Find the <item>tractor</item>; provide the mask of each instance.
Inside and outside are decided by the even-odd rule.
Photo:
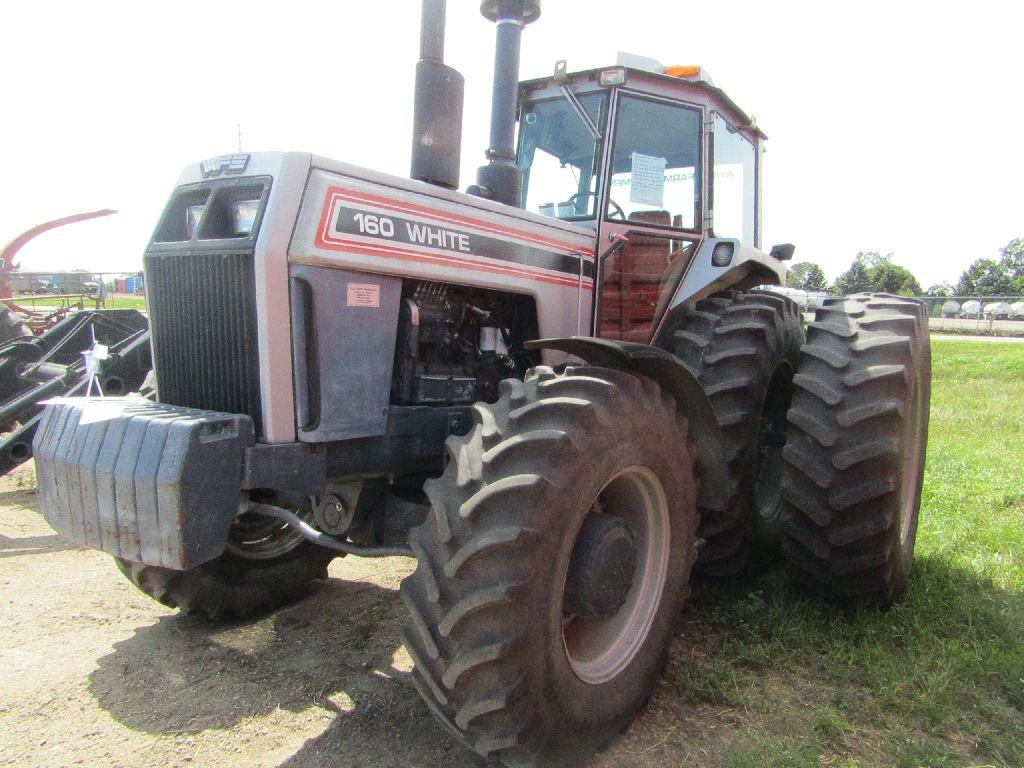
[[[631,55],[606,68],[571,73],[561,61],[549,78],[519,82],[520,36],[540,16],[541,0],[482,0],[481,12],[497,25],[490,144],[474,184],[459,192],[463,77],[443,62],[445,0],[424,0],[410,180],[301,152],[233,154],[186,166],[143,254],[157,398],[67,398],[48,404],[34,444],[44,517],[65,537],[112,554],[127,579],[164,605],[213,619],[265,611],[302,595],[338,556],[410,556],[417,564],[400,588],[409,618],[402,639],[413,663],[412,682],[440,723],[479,754],[512,765],[571,763],[605,744],[626,726],[651,693],[696,573],[707,579],[742,575],[781,559],[798,582],[829,600],[886,607],[901,597],[910,576],[924,462],[931,370],[926,318],[920,302],[885,294],[828,299],[807,329],[796,303],[763,287],[782,284],[793,245],[760,246],[761,130],[699,67],[665,67]]]

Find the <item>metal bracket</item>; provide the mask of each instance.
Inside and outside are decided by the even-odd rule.
[[[577,334],[582,334],[582,304],[583,286],[584,258],[582,252],[578,250],[570,250],[569,255],[578,260],[577,311]]]
[[[706,164],[710,171],[707,179],[702,182],[705,187],[706,191],[703,195],[705,204],[703,208],[702,221],[702,227],[705,232],[710,232],[713,225],[714,179],[714,158],[713,145],[715,120],[718,114],[713,110],[709,110],[704,114],[703,123],[703,137],[704,151],[707,159]]]
[[[287,491],[302,495],[322,495],[326,482],[326,457],[324,452],[307,443],[258,443],[247,448],[244,457],[242,479],[242,488],[246,490],[264,488]]]
[[[560,87],[561,92],[580,118],[594,139],[598,142],[602,140],[602,136],[598,128],[588,114],[576,95],[567,84],[567,60],[559,60],[556,64],[553,79]]]

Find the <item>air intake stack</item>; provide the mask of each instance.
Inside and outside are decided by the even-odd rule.
[[[459,181],[464,82],[462,74],[443,63],[445,28],[446,0],[423,0],[422,7],[420,57],[416,69],[413,140],[410,176],[415,179],[451,189],[458,189]]]
[[[519,206],[523,174],[516,164],[514,144],[521,38],[523,28],[537,19],[541,11],[541,0],[482,0],[481,13],[496,24],[496,44],[489,148],[485,151],[489,164],[479,167],[477,174],[477,184],[469,188],[467,192],[512,206]]]

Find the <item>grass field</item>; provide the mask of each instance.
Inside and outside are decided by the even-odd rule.
[[[684,658],[674,653],[666,684],[694,701],[727,710],[750,735],[731,742],[721,761],[726,768],[822,766],[1024,766],[1024,422],[1024,345],[953,341],[933,341],[933,387],[930,440],[914,580],[905,601],[887,613],[839,611],[797,595],[780,572],[769,573],[751,585],[704,590],[692,609],[704,635]]]

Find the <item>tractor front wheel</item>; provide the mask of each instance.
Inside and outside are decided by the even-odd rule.
[[[599,748],[622,730],[647,699],[663,663],[685,596],[695,552],[695,486],[685,424],[672,399],[651,381],[607,368],[579,367],[560,374],[538,367],[524,379],[503,381],[498,402],[474,406],[474,426],[465,437],[448,439],[449,462],[443,475],[425,484],[433,508],[426,522],[412,531],[411,542],[419,563],[400,588],[411,617],[403,639],[415,665],[411,678],[440,723],[479,753],[513,766],[570,762]]]
[[[304,595],[315,581],[328,578],[327,568],[337,554],[303,539],[279,521],[255,515],[243,515],[233,524],[226,551],[218,557],[195,568],[182,571],[115,558],[118,568],[138,589],[167,607],[176,608],[186,614],[194,614],[211,621],[226,617],[244,617],[273,608]]]

